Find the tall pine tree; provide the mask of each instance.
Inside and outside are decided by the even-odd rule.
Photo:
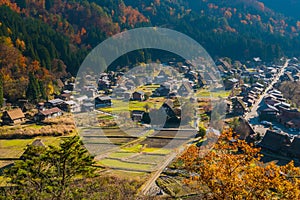
[[[2,107],[4,103],[3,88],[3,78],[1,74],[0,75],[0,107]]]
[[[40,89],[38,81],[32,72],[31,74],[30,72],[29,77],[29,81],[28,86],[26,92],[26,96],[29,101],[37,101],[40,97]]]

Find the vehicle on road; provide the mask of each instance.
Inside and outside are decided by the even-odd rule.
[[[261,121],[262,126],[263,125],[266,125],[271,126],[273,124],[271,122],[267,121]]]

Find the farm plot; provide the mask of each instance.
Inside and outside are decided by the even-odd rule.
[[[173,197],[180,197],[190,195],[196,192],[192,190],[191,187],[187,186],[188,185],[183,184],[184,180],[184,177],[178,177],[180,176],[175,177],[165,176],[160,176],[156,181],[159,187],[163,189],[166,193]]]
[[[137,154],[136,156],[132,156],[127,160],[134,162],[138,162],[143,163],[156,165],[162,163],[162,162],[166,157],[165,155],[153,154],[147,154],[143,153],[141,154]]]
[[[191,138],[196,135],[196,130],[181,130],[177,131],[169,130],[161,130],[156,132],[152,135],[155,137],[170,138],[176,138],[174,137],[183,138]]]
[[[140,143],[146,146],[148,148],[160,148],[173,149],[178,147],[184,144],[184,143],[188,141],[186,139],[168,138],[155,138],[149,137]]]
[[[111,143],[117,145],[121,145],[132,141],[136,139],[137,138],[132,137],[132,138],[113,137],[85,137],[83,140],[85,144],[102,144]]]
[[[124,137],[129,136],[129,135],[126,130],[124,132],[122,129],[116,128],[111,129],[97,128],[91,128],[89,129],[82,129],[80,135],[84,137],[89,136],[105,136],[110,137],[108,136]]]
[[[128,162],[116,159],[111,159],[107,158],[100,161],[97,163],[108,167],[109,167],[113,169],[122,169],[126,170],[143,171],[152,171],[155,166],[156,165],[150,164],[144,164]]]

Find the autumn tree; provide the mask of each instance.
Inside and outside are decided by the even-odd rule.
[[[200,197],[204,199],[289,199],[299,199],[300,195],[299,180],[300,170],[294,166],[292,162],[285,166],[277,166],[273,163],[269,164],[263,164],[259,161],[262,155],[258,154],[260,150],[233,136],[232,131],[224,131],[215,145],[213,150],[203,157],[200,147],[190,146],[186,152],[180,158],[184,164],[184,168],[194,175],[185,181],[189,185],[196,188]]]

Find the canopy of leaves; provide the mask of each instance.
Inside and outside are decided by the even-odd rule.
[[[300,172],[299,168],[294,167],[292,162],[284,166],[277,166],[273,163],[263,165],[260,161],[261,156],[259,153],[260,150],[242,140],[238,140],[230,131],[224,131],[213,149],[204,158],[200,148],[195,146],[190,146],[186,152],[179,158],[184,164],[184,168],[193,174],[190,178],[185,181],[187,184],[198,189],[199,196],[205,199],[299,199],[300,191],[300,183],[299,178]]]

